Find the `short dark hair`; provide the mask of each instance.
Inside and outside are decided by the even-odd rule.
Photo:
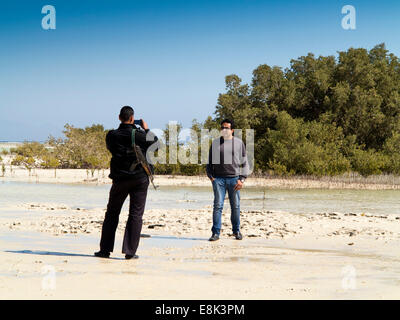
[[[231,124],[231,129],[234,129],[234,121],[229,119],[224,119],[221,123],[221,127],[223,123],[227,123]]]
[[[131,118],[130,117],[134,115],[134,111],[132,107],[128,106],[125,106],[121,108],[119,116],[121,121],[127,121]]]

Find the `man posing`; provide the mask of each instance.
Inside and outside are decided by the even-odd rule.
[[[130,199],[129,214],[124,235],[122,253],[125,253],[125,259],[138,258],[135,254],[139,244],[141,230],[142,228],[142,217],[144,212],[149,182],[149,178],[141,165],[131,166],[137,162],[136,155],[132,147],[132,130],[135,129],[135,144],[140,147],[144,155],[149,147],[158,140],[156,136],[149,131],[147,123],[141,119],[141,125],[144,131],[136,127],[134,123],[134,112],[131,107],[126,106],[121,109],[119,117],[121,123],[118,129],[109,131],[106,137],[107,148],[111,152],[112,156],[110,167],[110,177],[113,181],[109,196],[109,200],[102,228],[102,232],[100,244],[100,251],[94,254],[98,257],[108,258],[114,247],[115,235],[118,224],[120,211],[129,193]],[[153,135],[146,139],[146,136],[150,134]]]
[[[226,119],[221,122],[221,137],[213,141],[209,153],[209,158],[207,166],[207,174],[212,183],[214,194],[213,217],[212,235],[209,241],[215,241],[219,239],[221,227],[221,218],[226,191],[228,192],[231,209],[231,221],[233,234],[237,240],[242,240],[242,235],[240,232],[240,191],[248,174],[249,169],[245,146],[242,140],[233,136],[234,128],[233,121]]]

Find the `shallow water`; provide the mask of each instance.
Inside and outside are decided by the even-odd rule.
[[[400,214],[400,190],[318,190],[314,189],[282,190],[277,189],[269,190],[262,188],[246,188],[241,191],[241,210],[269,210],[299,213],[339,212],[386,214]],[[83,208],[87,209],[98,208],[105,208],[107,204],[110,185],[53,184],[18,182],[0,182],[0,212],[2,216],[17,213],[16,209],[11,214],[9,207],[27,203],[54,203],[63,204],[73,208]],[[186,209],[202,209],[207,208],[211,209],[213,200],[212,187],[204,187],[164,186],[156,191],[150,186],[146,209],[163,209],[167,208]],[[127,210],[128,200],[126,202],[123,210]],[[224,204],[229,207],[229,201]]]

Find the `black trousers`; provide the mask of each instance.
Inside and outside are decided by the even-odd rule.
[[[112,252],[114,247],[116,229],[118,225],[120,212],[124,202],[129,194],[130,198],[129,214],[124,235],[122,253],[130,255],[134,255],[138,247],[140,239],[140,235],[142,227],[142,217],[144,212],[149,180],[147,176],[144,176],[143,178],[114,182],[113,183],[110,191],[108,204],[102,228],[102,232],[100,244],[100,250],[108,252]]]

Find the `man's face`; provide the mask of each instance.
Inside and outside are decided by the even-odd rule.
[[[221,124],[221,135],[224,139],[228,139],[232,138],[233,133],[233,129],[231,129],[231,124],[229,123],[225,123],[225,122]]]

